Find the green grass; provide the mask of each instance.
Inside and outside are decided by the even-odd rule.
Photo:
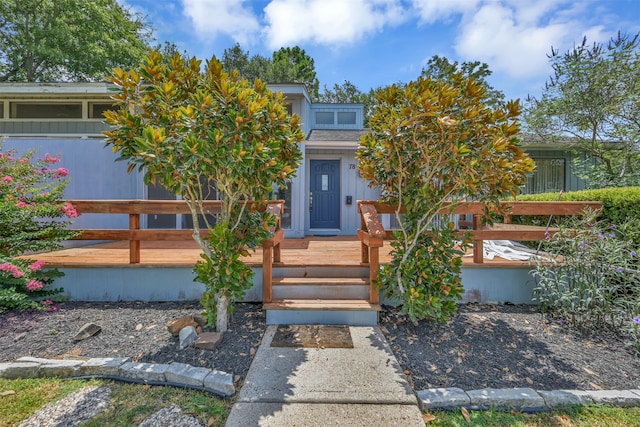
[[[492,411],[468,411],[469,423],[461,411],[437,411],[426,414],[425,418],[427,427],[504,427],[621,427],[640,427],[640,408],[617,408],[609,406],[585,405],[560,409],[552,412],[532,414],[491,410]]]
[[[160,409],[175,404],[181,407],[184,413],[196,417],[200,423],[206,426],[223,426],[225,422],[233,402],[216,396],[211,393],[171,387],[143,385],[104,380],[63,380],[54,378],[15,380],[0,379],[0,427],[16,425],[30,416],[44,404],[56,401],[84,387],[92,385],[105,386],[111,388],[111,399],[108,409],[83,425],[89,427],[107,426],[109,427],[137,425],[150,415]]]

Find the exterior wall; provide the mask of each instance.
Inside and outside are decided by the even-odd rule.
[[[104,146],[104,140],[97,138],[43,138],[39,137],[23,138],[6,137],[4,141],[4,149],[15,149],[20,153],[31,150],[35,151],[37,157],[43,157],[47,153],[61,157],[60,167],[66,167],[69,171],[69,182],[65,191],[65,197],[69,199],[144,199],[144,189],[141,178],[137,173],[127,174],[127,162],[115,162],[116,156],[109,148]],[[128,228],[128,215],[108,215],[92,214],[85,216],[81,215],[73,221],[72,228]]]
[[[339,160],[341,177],[340,184],[340,229],[334,230],[321,230],[324,234],[349,235],[356,235],[358,227],[360,229],[360,217],[357,211],[357,200],[379,199],[379,190],[369,188],[367,182],[360,178],[359,174],[356,168],[355,150],[330,150],[313,148],[307,150],[305,163],[309,170],[309,160]],[[307,185],[304,197],[298,204],[303,212],[308,212],[309,190]],[[310,229],[309,216],[305,214],[305,234],[318,234],[318,230]],[[352,202],[350,205],[346,204],[346,196],[352,196]],[[305,177],[305,182],[311,182],[308,171]]]

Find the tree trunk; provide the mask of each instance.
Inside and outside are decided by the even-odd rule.
[[[216,305],[216,331],[222,333],[227,331],[228,327],[228,319],[229,321],[228,309],[230,302],[229,297],[222,295],[218,295]]]

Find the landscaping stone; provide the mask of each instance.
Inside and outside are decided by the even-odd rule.
[[[225,396],[232,396],[235,392],[235,388],[233,384],[233,377],[231,374],[216,370],[212,370],[205,378],[203,382],[205,388],[220,395]]]
[[[201,327],[203,328],[206,326],[207,322],[206,318],[203,315],[199,314],[193,314],[192,317],[195,322]]]
[[[131,361],[131,358],[127,357],[121,357],[117,358],[92,358],[86,361],[78,368],[78,376],[116,376],[120,375],[120,368],[123,364]]]
[[[165,372],[170,365],[164,364],[138,363],[128,362],[120,366],[120,376],[124,378],[128,378],[148,382],[152,382],[165,383]]]
[[[197,332],[194,326],[187,326],[180,330],[179,335],[179,347],[181,350],[194,345],[195,341],[197,337]]]
[[[0,363],[0,377],[8,379],[31,378],[37,377],[37,375],[40,364],[32,362],[9,362],[7,363]]]
[[[528,411],[542,410],[546,408],[544,400],[535,390],[528,388],[495,389],[489,388],[469,391],[467,393],[470,399],[470,404],[471,408],[475,408],[482,409],[491,407],[504,408],[511,408]]]
[[[180,318],[167,322],[166,326],[169,332],[174,336],[178,336],[182,329],[188,326],[197,327],[198,323],[194,320],[192,315],[187,315]]]
[[[204,332],[199,334],[198,335],[194,344],[196,348],[204,349],[209,350],[213,350],[219,345],[222,340],[223,336],[220,332]]]
[[[67,360],[49,359],[30,357],[22,357],[16,360],[19,362],[29,362],[38,363],[39,367],[37,371],[37,376],[42,377],[71,377],[76,376],[80,366],[84,363],[82,360]]]
[[[589,392],[578,390],[555,390],[553,391],[537,391],[543,398],[546,405],[550,408],[555,408],[560,406],[590,404],[594,402]]]
[[[640,394],[638,394],[638,390],[632,391],[634,390],[597,390],[588,392],[596,404],[609,404],[614,406],[625,407],[640,406]]]
[[[170,363],[165,372],[165,377],[166,381],[178,384],[184,384],[199,387],[203,387],[205,377],[211,373],[211,370],[207,368],[195,367],[187,364],[179,363]]]
[[[94,323],[85,323],[80,329],[74,338],[75,341],[80,341],[88,338],[95,335],[100,332],[102,328]]]
[[[468,406],[470,403],[470,398],[461,388],[435,388],[416,392],[421,410],[425,411],[433,409],[451,409],[463,406]]]

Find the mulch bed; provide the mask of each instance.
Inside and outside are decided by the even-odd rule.
[[[542,316],[533,305],[461,305],[458,313],[447,324],[422,321],[415,325],[395,309],[385,307],[381,314],[380,326],[415,390],[439,387],[458,387],[465,390],[485,388],[529,387],[540,390],[563,389],[640,389],[640,359],[624,348],[624,338],[603,330],[597,335],[585,336],[565,328],[560,320]],[[261,304],[238,303],[221,344],[213,351],[190,348],[179,350],[178,339],[167,332],[166,321],[202,311],[198,303],[146,303],[138,302],[94,303],[64,302],[56,312],[16,311],[0,314],[0,361],[10,361],[22,356],[53,358],[66,356],[97,357],[128,356],[137,361],[159,363],[179,362],[216,369],[233,374],[239,384],[246,374],[266,328]],[[94,322],[102,327],[100,334],[76,343],[72,338],[86,322]]]

